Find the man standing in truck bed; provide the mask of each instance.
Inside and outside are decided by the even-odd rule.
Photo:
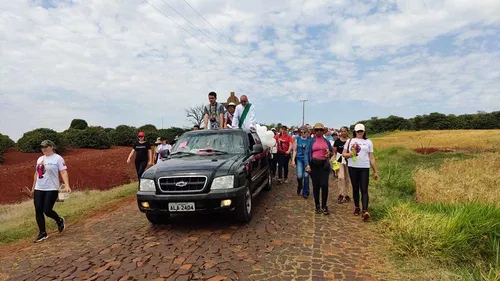
[[[224,117],[225,109],[223,105],[217,102],[217,94],[214,92],[210,92],[208,95],[209,100],[209,104],[205,106],[204,111],[204,123],[205,129],[223,129],[224,121]]]
[[[237,128],[246,129],[255,128],[256,124],[255,112],[254,107],[251,103],[249,103],[246,95],[242,95],[240,98],[240,104],[236,106],[233,118],[232,125],[233,128]]]

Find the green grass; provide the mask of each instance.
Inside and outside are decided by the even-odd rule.
[[[370,185],[370,200],[372,208],[372,214],[376,220],[382,218],[387,214],[387,209],[396,204],[414,202],[415,190],[415,184],[412,177],[415,170],[420,167],[435,168],[439,167],[445,159],[464,159],[472,156],[467,155],[460,153],[444,153],[440,152],[426,155],[419,154],[407,148],[401,147],[392,147],[392,148],[374,151],[379,169],[380,177],[378,181],[371,180]]]
[[[451,271],[454,280],[500,280],[499,260],[500,248],[500,209],[492,205],[479,203],[467,204],[418,204],[415,200],[415,184],[412,177],[414,172],[420,168],[438,168],[445,159],[464,159],[475,156],[458,153],[435,153],[427,155],[418,154],[407,148],[397,147],[387,149],[377,150],[375,154],[381,177],[378,181],[370,181],[370,206],[371,212],[381,231],[392,243],[392,247],[398,257],[402,257],[409,263],[419,260],[425,260],[439,268]],[[422,272],[428,269],[421,267]]]
[[[94,211],[104,207],[109,203],[114,200],[126,197],[135,194],[137,190],[137,183],[133,183],[104,191],[87,190],[83,192],[75,192],[71,194],[71,197],[64,202],[56,203],[54,210],[59,214],[64,217],[69,224],[85,216]],[[18,204],[0,206],[0,244],[4,244],[13,242],[27,238],[33,238],[39,232],[36,223],[33,204],[31,200]],[[52,231],[57,229],[55,222],[50,219],[46,219],[47,231]]]

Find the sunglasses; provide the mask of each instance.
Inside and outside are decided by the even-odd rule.
[[[48,148],[50,146],[41,146],[42,149]]]
[[[363,133],[365,131],[361,130],[357,130],[359,131],[356,131],[356,133]]]
[[[144,138],[144,136],[138,136],[138,138]]]
[[[241,103],[248,103],[248,101],[241,101]]]

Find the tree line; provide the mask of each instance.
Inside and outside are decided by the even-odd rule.
[[[412,118],[407,119],[392,115],[386,118],[373,117],[368,120],[362,120],[356,123],[363,123],[366,127],[367,131],[371,133],[381,133],[399,130],[413,131],[430,130],[448,130],[471,129],[500,129],[500,111],[496,111],[489,113],[483,111],[479,111],[474,114],[466,114],[460,115],[450,114],[448,115],[436,112],[425,115],[418,115]],[[353,130],[354,124],[349,127]]]
[[[16,142],[5,135],[0,134],[0,155],[10,148],[15,147],[22,152],[40,152],[40,144],[43,140],[48,139],[54,141],[57,147],[60,152],[64,151],[67,147],[78,148],[107,149],[113,146],[132,146],[137,140],[137,132],[144,131],[147,142],[154,143],[158,137],[163,137],[172,143],[174,142],[176,137],[191,129],[184,128],[172,127],[165,129],[159,129],[155,126],[151,124],[147,124],[136,128],[136,127],[125,125],[120,125],[115,128],[106,128],[99,126],[89,126],[85,120],[79,119],[74,119],[67,130],[60,132],[47,128],[40,128],[24,133],[22,137]],[[4,158],[0,158],[1,163]]]

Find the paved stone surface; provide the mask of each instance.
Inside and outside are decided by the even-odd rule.
[[[22,244],[0,247],[0,280],[208,280],[212,281],[229,280],[345,280],[359,281],[380,280],[398,280],[402,279],[385,258],[379,247],[383,242],[377,235],[373,226],[351,215],[352,204],[337,205],[335,188],[332,181],[329,203],[332,214],[328,216],[314,214],[312,195],[307,201],[295,195],[295,183],[276,185],[270,193],[263,192],[254,202],[254,218],[249,225],[238,224],[227,215],[173,216],[170,224],[162,226],[151,226],[143,214],[138,211],[135,200],[128,200],[118,209],[105,214],[95,215],[77,224],[69,225],[64,234],[50,233],[49,239],[39,244]]]

